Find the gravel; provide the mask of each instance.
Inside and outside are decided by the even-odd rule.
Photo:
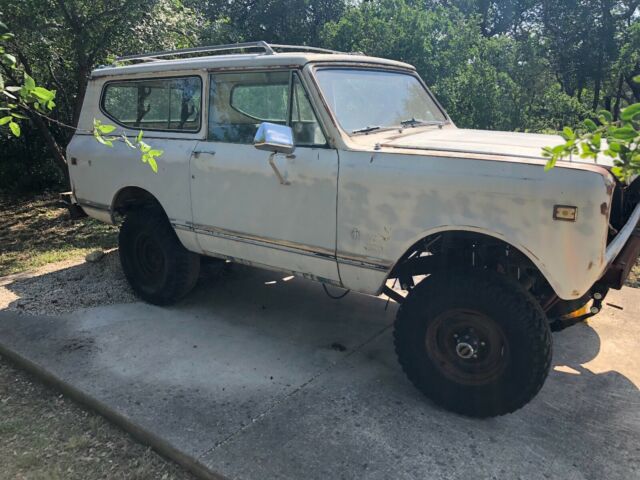
[[[82,258],[53,263],[29,272],[0,277],[0,309],[35,315],[55,315],[68,313],[81,308],[112,304],[130,303],[136,300],[121,270],[117,248],[106,252],[104,256],[95,262],[87,262]]]

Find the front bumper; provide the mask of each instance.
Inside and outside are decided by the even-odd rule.
[[[607,267],[598,284],[609,288],[620,289],[624,284],[637,260],[640,255],[640,205],[638,203],[626,224],[607,248],[605,256]]]

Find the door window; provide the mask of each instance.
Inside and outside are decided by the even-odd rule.
[[[127,127],[146,130],[164,130],[194,132],[200,131],[201,86],[201,79],[197,77],[185,77],[183,78],[173,78],[117,81],[107,83],[104,88],[102,99],[102,110],[111,118],[118,123]]]
[[[323,146],[326,142],[303,87],[297,75],[290,72],[244,72],[215,74],[211,75],[210,90],[209,126],[208,137],[210,141],[251,144],[261,122],[268,122],[292,126],[296,146]]]

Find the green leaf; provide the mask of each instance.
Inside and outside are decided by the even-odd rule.
[[[112,125],[98,125],[97,128],[101,134],[108,134],[112,132],[116,129],[116,127]]]
[[[21,133],[20,125],[12,121],[10,122],[9,123],[9,127],[12,133],[17,137],[19,137]]]
[[[573,130],[569,127],[564,127],[562,134],[564,135],[562,135],[565,139],[566,140],[571,140],[575,138],[575,134]]]
[[[604,120],[603,123],[609,123],[613,121],[613,117],[611,113],[607,110],[600,110],[598,113],[599,119]]]
[[[142,140],[143,134],[143,132],[144,131],[140,130],[136,138],[136,140],[139,144]]]
[[[161,150],[153,149],[149,151],[148,154],[153,157],[158,157],[162,155],[163,154],[163,150]]]
[[[620,116],[623,121],[631,121],[636,117],[640,116],[640,103],[630,105],[630,106],[624,109],[623,109]]]
[[[29,120],[29,117],[26,116],[22,114],[14,112],[11,113],[11,114],[13,117],[25,120]]]
[[[34,95],[44,102],[52,101],[55,97],[56,92],[47,89],[42,87],[35,87],[29,92]]]
[[[614,142],[610,142],[609,145],[609,149],[614,152],[619,153],[621,150],[621,145],[618,143]]]
[[[151,168],[154,173],[158,173],[158,168],[156,160],[152,157],[151,156],[148,160],[148,162]]]
[[[1,126],[5,125],[11,121],[12,121],[12,116],[6,116],[2,118],[0,118],[0,126]]]
[[[640,75],[636,75],[638,76],[633,77],[633,81],[640,84]]]
[[[24,73],[24,86],[28,91],[32,90],[37,87],[36,86],[34,79],[31,77],[26,73]]]
[[[556,158],[552,158],[548,160],[544,168],[545,171],[547,171],[555,167],[556,162]]]
[[[619,178],[624,178],[624,176],[623,169],[620,167],[612,167],[612,169],[611,170],[614,175]]]
[[[618,128],[611,129],[610,132],[611,136],[616,139],[630,141],[634,139],[638,134],[638,133],[634,128],[628,125]]]
[[[142,141],[139,141],[140,150],[144,153],[146,153],[150,151],[151,150],[151,146]]]
[[[583,123],[584,123],[585,127],[591,132],[594,132],[596,129],[597,131],[597,126],[595,122],[593,120],[589,119],[585,119]]]
[[[8,63],[12,66],[16,64],[16,57],[12,55],[7,53],[3,53],[0,58],[2,58],[2,60]]]

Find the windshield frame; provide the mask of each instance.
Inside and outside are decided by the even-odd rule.
[[[350,137],[355,137],[365,135],[369,135],[392,130],[406,130],[411,128],[430,127],[434,126],[428,124],[412,126],[408,127],[399,125],[387,126],[382,126],[374,130],[365,132],[352,132],[343,128],[326,98],[316,74],[320,70],[353,70],[376,71],[409,75],[415,78],[445,118],[443,125],[448,125],[453,123],[451,119],[446,111],[432,92],[415,70],[373,63],[369,64],[341,62],[339,63],[327,63],[312,65],[310,70],[312,78],[319,96],[325,109],[335,126],[343,133]]]

